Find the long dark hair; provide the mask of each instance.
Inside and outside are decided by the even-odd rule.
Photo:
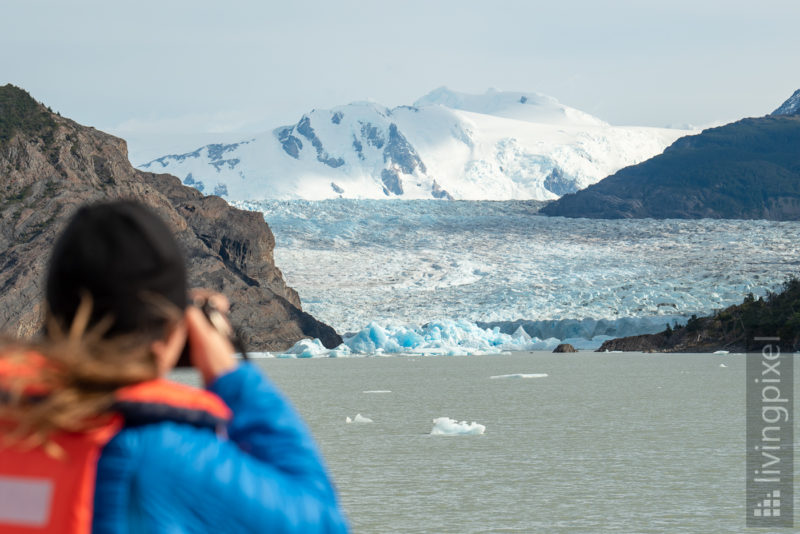
[[[170,229],[151,209],[132,201],[115,201],[86,206],[78,210],[57,239],[51,255],[46,284],[46,336],[40,343],[15,342],[3,348],[2,357],[13,364],[16,358],[22,365],[29,365],[32,353],[45,361],[34,377],[13,377],[15,384],[5,385],[7,401],[0,403],[0,419],[16,422],[11,442],[23,440],[31,446],[46,445],[57,455],[59,450],[48,438],[51,432],[58,430],[79,431],[97,423],[113,404],[115,391],[120,387],[157,377],[158,367],[149,347],[151,342],[162,337],[181,316],[187,304],[187,278],[184,260]],[[26,379],[49,392],[45,397],[32,399],[25,396]]]
[[[185,263],[179,247],[168,226],[151,209],[132,201],[116,201],[79,208],[58,239],[51,254],[46,285],[46,301],[49,319],[48,326],[54,321],[64,330],[72,324],[81,301],[88,294],[92,300],[92,309],[88,327],[93,328],[106,320],[104,337],[112,338],[121,334],[136,334],[146,336],[163,334],[165,319],[160,306],[154,306],[153,300],[160,300],[182,311],[187,306],[187,280]]]

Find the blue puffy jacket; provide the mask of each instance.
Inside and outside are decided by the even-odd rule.
[[[254,366],[243,364],[233,371],[218,378],[208,389],[219,396],[232,409],[233,417],[227,429],[228,439],[220,439],[212,430],[174,422],[163,422],[125,428],[105,446],[98,464],[94,504],[93,533],[194,533],[205,532],[338,533],[347,532],[347,526],[319,453],[308,430],[293,409],[272,384]]]

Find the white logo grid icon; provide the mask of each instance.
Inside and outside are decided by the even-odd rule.
[[[768,492],[762,502],[756,504],[752,514],[756,517],[780,517],[780,490],[773,490],[772,492]]]

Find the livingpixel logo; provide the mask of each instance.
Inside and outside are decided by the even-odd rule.
[[[756,504],[753,513],[754,517],[780,517],[781,513],[780,508],[780,490],[774,490],[768,493],[762,502]]]
[[[746,493],[747,527],[793,527],[794,428],[793,405],[794,390],[793,353],[782,351],[779,337],[754,337],[754,346],[757,350],[747,353],[746,374],[747,379],[746,394],[747,398],[746,461],[747,466]]]

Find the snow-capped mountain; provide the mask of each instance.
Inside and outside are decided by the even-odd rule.
[[[800,89],[799,89],[793,93],[791,97],[784,102],[779,108],[774,111],[771,115],[800,115]]]
[[[354,198],[449,198],[475,200],[535,199],[547,201],[588,186],[621,168],[648,159],[690,131],[641,127],[616,127],[541,94],[489,91],[482,95],[468,95],[440,87],[411,105],[391,109],[372,102],[359,102],[324,110],[311,110],[297,122],[234,144],[210,144],[186,154],[163,156],[139,167],[147,171],[172,173],[200,190],[234,200]]]

